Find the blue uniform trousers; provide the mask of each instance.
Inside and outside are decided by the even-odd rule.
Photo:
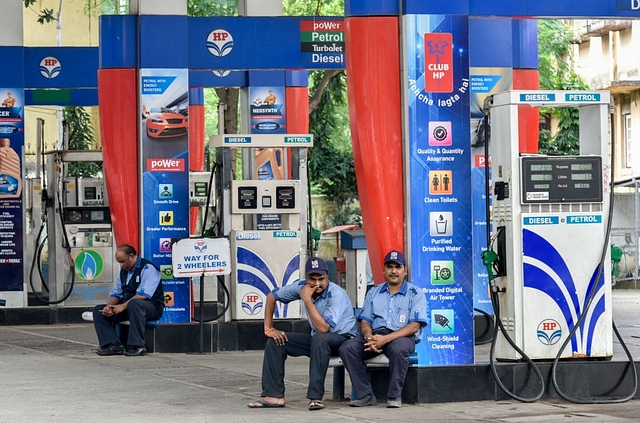
[[[95,306],[93,310],[93,317],[94,325],[98,338],[100,347],[105,347],[113,343],[119,343],[120,340],[116,332],[116,324],[129,319],[130,324],[127,342],[127,346],[130,348],[134,346],[139,347],[145,346],[144,333],[145,335],[145,322],[151,320],[157,320],[162,316],[162,312],[151,300],[140,300],[134,299],[129,302],[127,308],[124,312],[108,317],[104,316],[100,311],[104,308],[104,304]]]
[[[371,385],[366,372],[366,367],[362,361],[380,355],[374,352],[365,351],[365,339],[361,336],[357,336],[349,340],[342,345],[339,350],[339,354],[349,374],[353,387],[355,390],[357,398],[361,399],[373,393]],[[390,379],[387,394],[387,398],[401,398],[402,394],[402,390],[408,369],[409,361],[409,356],[415,349],[415,342],[410,338],[406,337],[402,337],[394,340],[383,346],[382,350],[389,360]]]
[[[310,356],[309,371],[309,381],[307,399],[322,399],[324,394],[324,384],[329,362],[332,355],[337,354],[339,347],[351,336],[332,333],[318,333],[314,335],[297,333],[287,333],[288,341],[282,346],[277,345],[270,337],[266,343],[264,353],[262,371],[262,397],[268,397],[283,398],[285,390],[284,380],[285,370],[285,362],[288,356]]]

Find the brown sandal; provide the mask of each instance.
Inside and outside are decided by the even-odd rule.
[[[309,410],[319,410],[324,408],[324,404],[322,400],[310,400],[309,405]]]

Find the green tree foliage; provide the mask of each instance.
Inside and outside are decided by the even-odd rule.
[[[335,225],[346,224],[361,224],[360,210],[353,206],[353,202],[358,198],[353,153],[350,141],[347,137],[345,126],[348,122],[346,103],[346,78],[344,72],[339,72],[336,76],[330,79],[317,106],[310,115],[310,131],[314,136],[314,147],[309,150],[309,162],[310,178],[316,191],[336,203],[339,211],[334,215],[331,223]],[[322,80],[324,72],[312,72],[311,77],[311,88],[315,88]]]
[[[344,12],[344,0],[282,0],[284,16],[343,16]]]
[[[309,167],[312,192],[324,195],[327,199],[335,202],[339,210],[329,219],[332,225],[353,224],[363,224],[359,208],[355,206],[358,196],[353,153],[350,135],[346,88],[346,74],[343,70],[310,71],[309,130],[314,136],[314,147],[309,150]],[[287,16],[344,16],[344,0],[283,0],[283,14]]]
[[[63,110],[63,121],[67,129],[69,144],[68,148],[71,150],[88,150],[93,148],[94,144],[94,130],[90,114],[82,107],[65,107]],[[69,176],[76,177],[95,177],[101,170],[100,164],[91,162],[74,162],[69,164],[68,170]]]
[[[189,16],[199,16],[203,17],[212,16],[233,16],[238,14],[237,0],[188,0],[187,7],[187,12]]]
[[[540,88],[544,90],[584,90],[589,88],[572,69],[573,60],[571,44],[577,38],[570,28],[561,20],[538,20],[539,66]],[[539,143],[539,152],[543,154],[551,154],[570,155],[579,154],[579,112],[577,108],[556,108],[554,109],[541,109],[540,114],[545,123],[540,132]],[[558,120],[558,132],[552,136],[550,123],[552,116]]]
[[[37,21],[41,24],[48,23],[57,20],[54,14],[54,9],[48,9],[44,8],[36,12],[38,16]],[[38,0],[24,0],[25,8],[31,8],[34,4],[38,2]]]

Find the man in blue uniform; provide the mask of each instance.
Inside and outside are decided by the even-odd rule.
[[[349,402],[350,406],[359,407],[377,404],[363,361],[383,353],[389,358],[390,379],[387,395],[387,408],[401,408],[401,395],[408,368],[409,355],[415,350],[415,345],[421,341],[422,329],[427,325],[427,308],[425,295],[420,288],[406,281],[406,258],[401,252],[393,250],[384,257],[384,273],[386,282],[372,288],[366,296],[362,311],[359,317],[361,335],[347,341],[339,348],[339,353],[350,376],[357,398]]]
[[[139,256],[134,247],[125,244],[118,246],[115,257],[121,269],[118,275],[107,304],[97,305],[93,311],[93,319],[100,346],[96,353],[103,356],[114,355],[139,356],[147,354],[144,337],[145,325],[146,321],[161,319],[164,307],[164,295],[159,271],[150,261]],[[121,343],[115,329],[116,323],[129,320],[130,324],[127,343],[128,351]]]
[[[310,411],[324,408],[323,398],[325,377],[332,354],[336,354],[340,345],[357,333],[356,323],[351,302],[343,289],[327,279],[328,266],[322,258],[313,257],[307,261],[305,269],[306,279],[274,290],[267,297],[264,315],[264,333],[268,338],[265,346],[262,371],[262,392],[260,400],[247,404],[251,408],[264,408],[285,407],[284,364],[287,356],[310,356],[309,373],[309,382],[307,394]],[[273,316],[277,301],[287,303],[301,299],[311,328],[311,334],[295,333],[286,333],[273,327]]]

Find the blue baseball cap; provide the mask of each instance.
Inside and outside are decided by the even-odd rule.
[[[326,263],[322,258],[316,257],[312,257],[307,260],[305,270],[305,275],[313,274],[317,274],[324,275],[328,274],[328,267]]]
[[[384,260],[384,264],[388,263],[389,262],[394,262],[400,265],[406,265],[406,260],[404,254],[396,250],[392,250],[385,256]]]

